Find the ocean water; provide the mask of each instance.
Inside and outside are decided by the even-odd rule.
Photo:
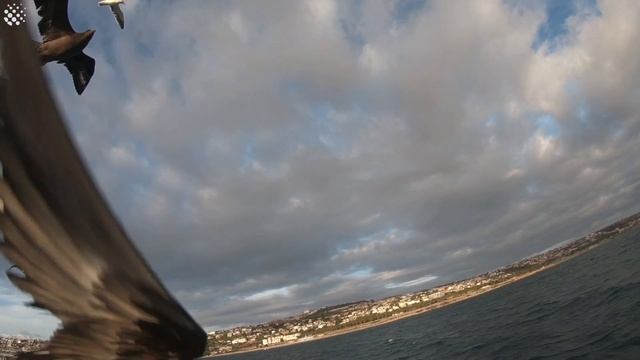
[[[225,360],[255,360],[278,359],[288,360],[343,359],[347,360],[460,359],[640,359],[640,229],[635,229],[549,270],[481,296],[424,314],[379,327],[332,338],[264,351],[227,356]]]

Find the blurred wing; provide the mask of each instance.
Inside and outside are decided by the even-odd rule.
[[[158,359],[190,359],[202,355],[206,345],[206,334],[164,287],[125,234],[93,182],[65,127],[44,79],[35,53],[25,27],[16,28],[3,26],[0,30],[0,71],[4,71],[7,78],[0,77],[0,159],[2,166],[2,177],[0,181],[0,228],[2,235],[0,251],[24,272],[24,277],[9,273],[10,280],[22,290],[32,295],[33,305],[50,311],[61,320],[61,325],[52,338],[49,350],[53,358],[76,359],[123,359],[140,358],[143,353]]]
[[[70,23],[68,16],[68,0],[34,0],[37,11],[41,19],[38,23],[38,28],[40,33],[43,37],[43,43],[54,39],[66,34],[75,32]]]
[[[124,15],[118,3],[114,5],[110,5],[110,7],[121,29],[124,29]]]
[[[82,52],[81,53],[60,62],[64,64],[72,76],[75,88],[78,94],[81,95],[88,84],[94,73],[95,65],[95,60]]]

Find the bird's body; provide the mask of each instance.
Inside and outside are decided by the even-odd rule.
[[[49,62],[56,61],[63,62],[78,55],[82,54],[82,51],[88,44],[96,31],[91,30],[80,33],[67,34],[42,43],[38,46],[37,51],[42,65]]]
[[[68,0],[34,0],[41,19],[38,24],[38,28],[43,38],[43,42],[36,48],[42,65],[54,61],[64,64],[72,75],[74,86],[79,95],[84,91],[94,73],[95,65],[95,60],[82,52],[94,35],[94,29],[79,33],[74,31],[69,21],[67,12]]]
[[[33,297],[32,306],[48,310],[61,321],[44,351],[22,354],[19,358],[24,360],[73,359],[93,360],[160,359],[190,360],[202,355],[206,348],[207,335],[164,286],[133,244],[103,198],[78,152],[53,99],[41,70],[38,57],[25,27],[15,28],[0,26],[0,201],[0,252],[22,272],[7,273],[12,284]],[[61,57],[66,51],[51,53],[72,68],[79,54]],[[68,52],[77,51],[84,45],[70,41],[59,45]],[[45,36],[45,42],[51,42],[61,36]]]
[[[118,24],[121,29],[124,29],[124,15],[120,7],[121,4],[124,4],[124,0],[103,0],[98,3],[101,6],[109,6]]]

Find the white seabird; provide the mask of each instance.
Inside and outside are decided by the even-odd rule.
[[[103,0],[98,3],[101,6],[109,6],[111,9],[121,29],[125,28],[124,27],[124,15],[121,9],[120,8],[120,4],[124,4],[124,0]]]

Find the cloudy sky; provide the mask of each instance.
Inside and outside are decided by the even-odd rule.
[[[109,11],[89,1],[71,1],[70,18],[76,30],[98,29],[86,52],[96,59],[96,72],[84,95],[77,96],[64,66],[49,64],[45,68],[75,138],[104,193],[128,231],[168,287],[207,330],[258,323],[328,305],[413,291],[491,270],[590,231],[640,209],[640,1],[528,1],[508,0],[456,1],[414,0],[126,1],[126,28],[121,32]],[[21,305],[27,299],[2,278],[0,282],[0,333],[48,335],[57,324],[54,318]]]

